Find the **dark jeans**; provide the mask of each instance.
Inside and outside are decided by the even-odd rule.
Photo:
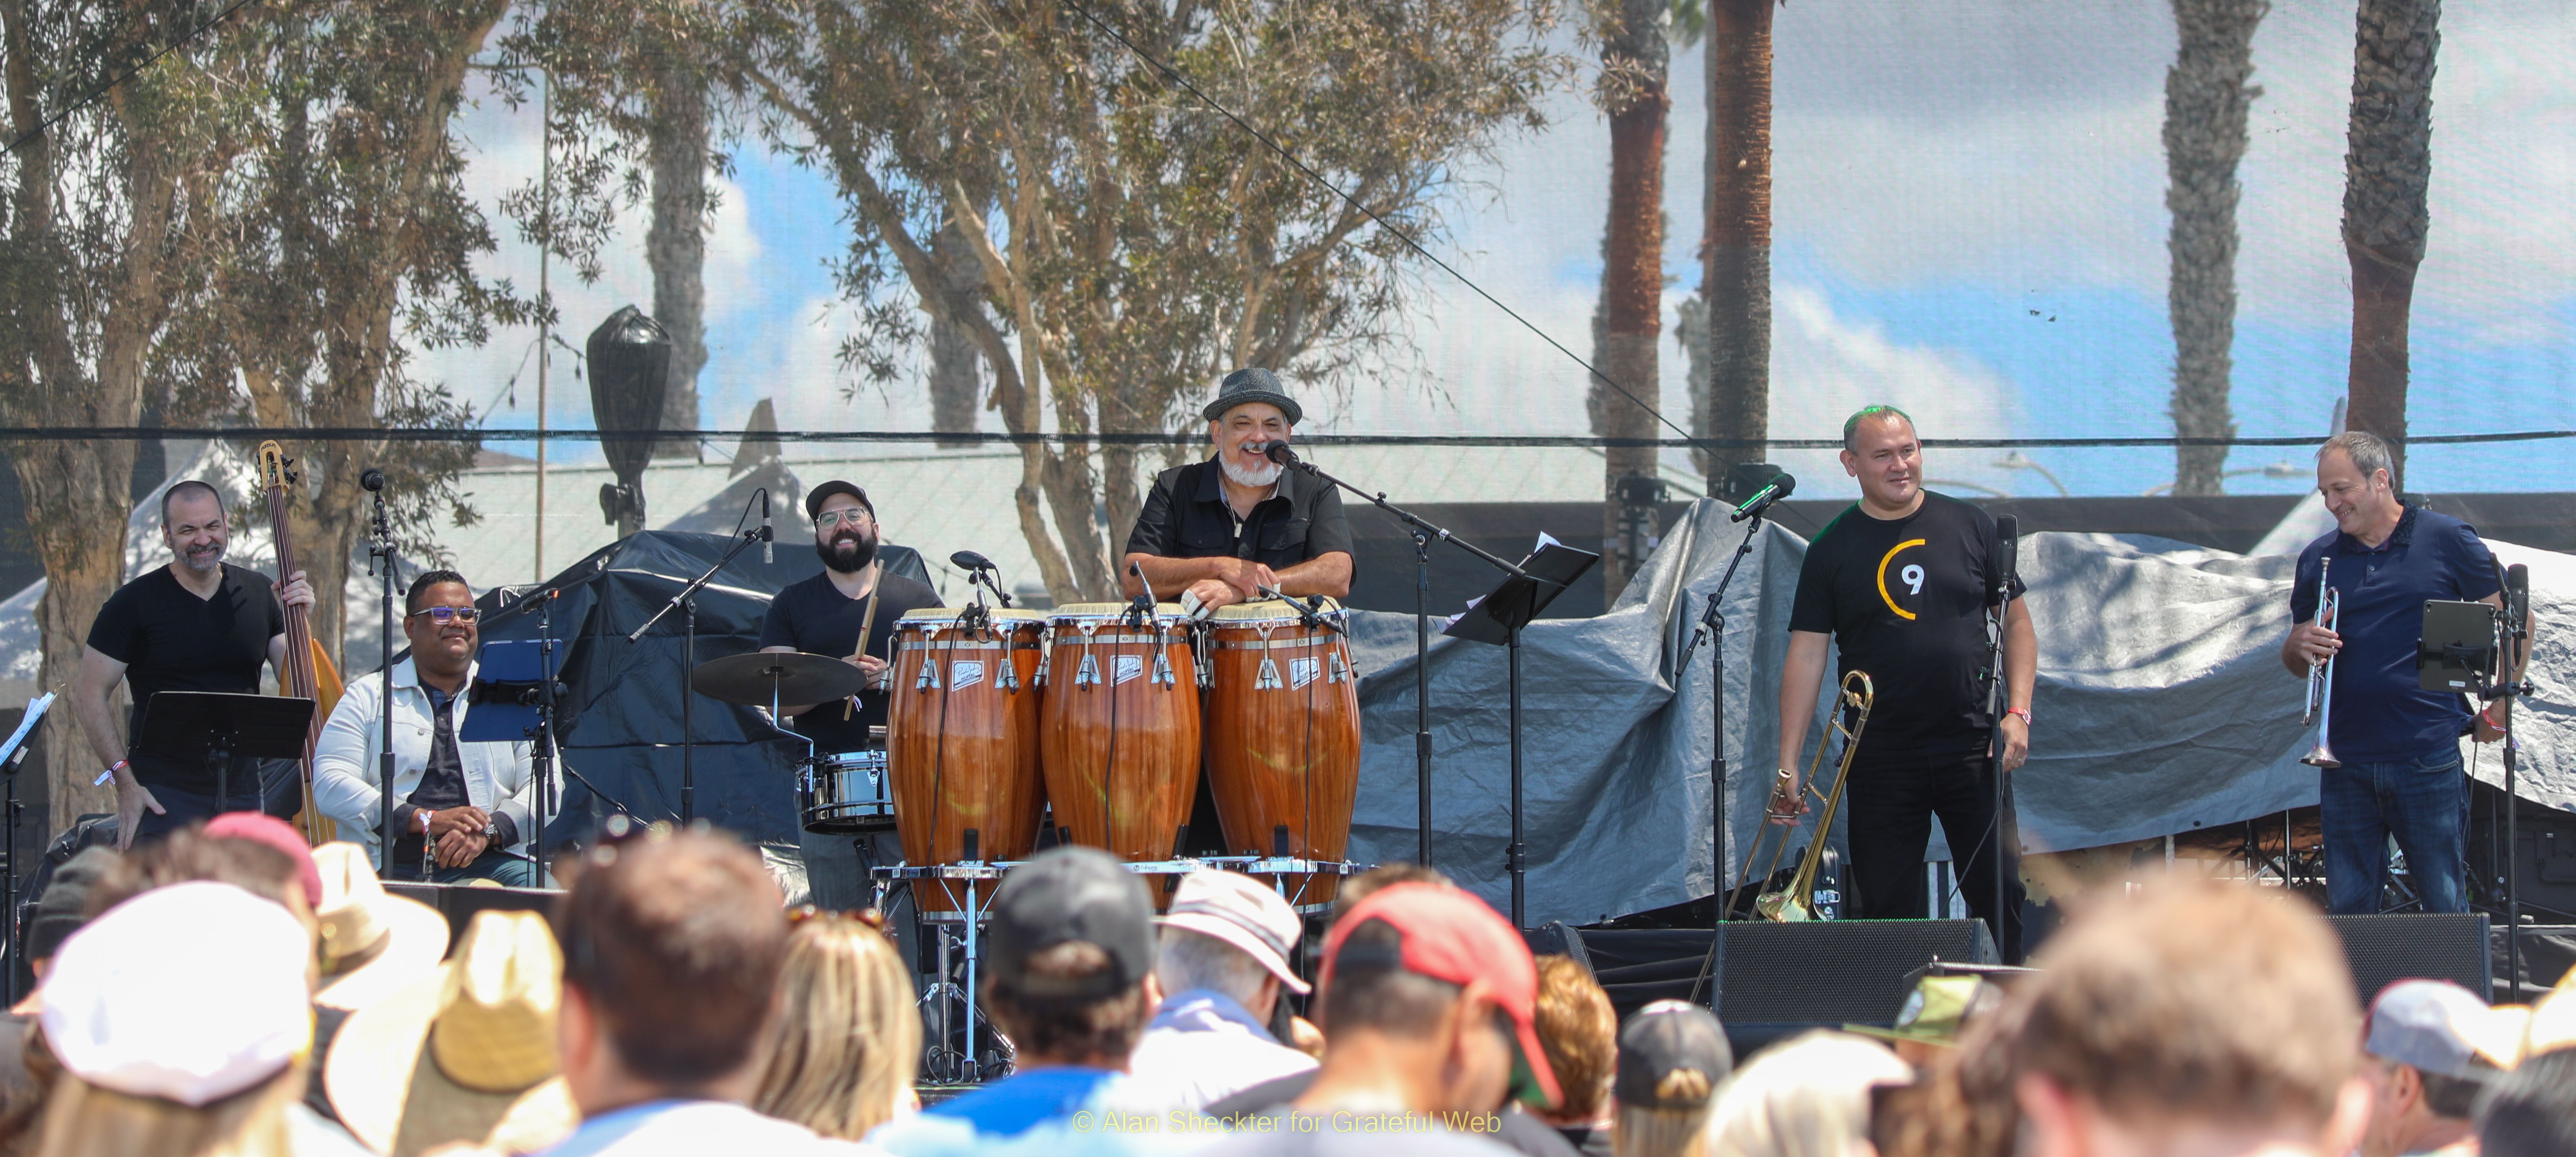
[[[540,886],[536,865],[529,860],[495,849],[488,849],[473,862],[463,867],[438,867],[430,876],[428,882],[444,884],[464,883],[475,879],[487,879],[506,887],[531,888]],[[397,856],[387,879],[416,882],[423,877],[418,859]]]
[[[2330,913],[2367,914],[2379,912],[2388,874],[2387,841],[2393,835],[2405,855],[2415,892],[2428,913],[2467,912],[2465,848],[2468,812],[2468,789],[2456,745],[2446,743],[2420,758],[2382,762],[2352,762],[2320,771],[2321,812]]]
[[[1864,745],[1850,772],[1844,804],[1849,813],[1848,841],[1851,855],[1846,912],[1858,919],[1921,919],[1929,916],[1925,862],[1932,816],[1940,817],[1954,861],[1964,861],[1959,884],[1971,913],[1996,930],[1997,948],[2007,962],[2021,960],[2021,910],[2025,894],[2018,872],[2018,836],[2008,794],[2005,800],[2003,849],[2005,908],[1999,925],[1993,912],[1998,853],[1991,830],[1995,799],[1987,757],[1981,748],[1971,752],[1873,756]]]

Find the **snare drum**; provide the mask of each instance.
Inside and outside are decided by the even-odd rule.
[[[1103,848],[1130,862],[1171,858],[1188,823],[1198,784],[1201,741],[1199,692],[1187,620],[1177,605],[1160,605],[1153,625],[1132,620],[1127,603],[1067,604],[1053,611],[1042,712],[1043,773],[1055,823],[1070,830],[1072,842]]]
[[[1337,861],[1344,858],[1354,806],[1360,747],[1357,677],[1346,638],[1320,626],[1308,626],[1292,604],[1272,599],[1218,608],[1207,634],[1212,680],[1204,717],[1206,770],[1230,854],[1267,856],[1278,852],[1283,828],[1288,856]],[[1333,899],[1336,876],[1287,876],[1281,881],[1292,905],[1323,904]],[[1346,621],[1346,614],[1328,600],[1323,618],[1337,625]]]
[[[987,626],[969,626],[969,610],[927,608],[902,615],[895,624],[887,765],[905,862],[915,865],[1023,859],[1033,851],[1045,798],[1039,767],[1039,670],[1044,616],[1032,611],[993,607]],[[965,887],[941,881],[925,881],[914,893],[924,916],[963,911]]]
[[[887,752],[874,750],[817,756],[806,769],[799,793],[804,830],[821,834],[862,834],[895,828],[895,810],[887,773]]]

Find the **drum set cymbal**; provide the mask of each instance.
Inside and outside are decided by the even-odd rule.
[[[827,703],[859,694],[865,689],[866,675],[842,658],[804,653],[782,652],[756,652],[713,659],[696,666],[689,679],[693,691],[720,701],[746,706]]]

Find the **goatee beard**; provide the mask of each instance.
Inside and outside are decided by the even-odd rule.
[[[838,538],[829,543],[817,543],[815,549],[825,567],[840,573],[854,574],[863,570],[875,560],[879,544],[872,538]],[[844,556],[839,549],[846,541],[853,549],[850,555]]]
[[[1258,467],[1241,465],[1228,455],[1219,455],[1219,466],[1226,477],[1239,485],[1250,487],[1262,487],[1271,485],[1277,481],[1285,467],[1277,463],[1266,461]]]
[[[178,559],[181,565],[199,573],[208,573],[219,569],[224,552],[224,547],[219,545],[201,554],[193,554],[185,550],[178,552]]]

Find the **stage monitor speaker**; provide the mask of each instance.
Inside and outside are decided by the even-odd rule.
[[[2000,962],[1991,935],[1980,920],[1861,920],[1787,924],[1748,922],[1729,925],[1726,942],[1725,983],[1719,1015],[1739,1053],[1813,1027],[1839,1028],[1846,1023],[1893,1024],[1905,1001],[1909,977],[1934,961],[1989,964]]]
[[[1739,1058],[1764,1045],[1811,1028],[1838,1028],[1847,1023],[1889,1025],[1903,1005],[1909,978],[1934,961],[1993,965],[1999,959],[1991,936],[1981,921],[1957,920],[1837,921],[1796,924],[1738,922],[1727,925],[1724,996],[1719,1013]],[[1689,999],[1711,941],[1708,929],[1573,930],[1551,928],[1542,932],[1549,941],[1575,937],[1622,1019],[1653,999]],[[1551,946],[1555,951],[1574,951],[1573,945]],[[1708,999],[1704,984],[1697,999]]]
[[[558,890],[393,882],[382,885],[388,894],[423,903],[439,911],[449,924],[451,954],[475,915],[485,910],[530,911],[543,915],[549,913],[556,899],[563,894]]]
[[[2448,980],[2491,1000],[2492,964],[2487,916],[2482,913],[2450,914],[2397,913],[2393,914],[2330,916],[2326,918],[2341,938],[2357,995],[2365,1008],[2386,985],[2397,980],[2414,978]]]

